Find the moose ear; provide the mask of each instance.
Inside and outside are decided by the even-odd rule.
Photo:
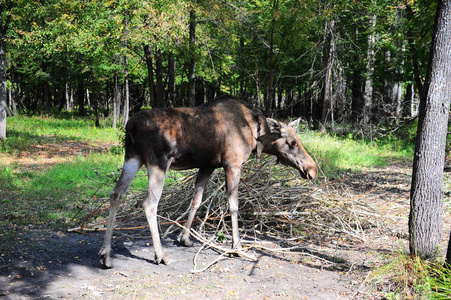
[[[271,133],[275,133],[278,134],[283,135],[286,131],[282,124],[276,120],[271,118],[267,118],[266,120],[267,122]]]
[[[292,127],[298,134],[299,132],[299,127],[300,119],[302,118],[299,118],[289,123],[288,126]]]

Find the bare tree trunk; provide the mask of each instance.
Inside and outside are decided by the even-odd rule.
[[[156,104],[157,102],[157,107],[166,107],[166,105],[164,97],[164,93],[163,74],[163,62],[161,50],[157,50],[155,54],[156,68],[156,78],[157,86],[156,84],[157,90],[157,99]]]
[[[4,37],[6,34],[10,20],[10,16],[7,16],[5,21],[3,18],[3,11],[8,11],[12,9],[13,3],[12,1],[7,4],[0,0],[0,141],[4,141],[6,139],[7,109],[7,62],[5,42]]]
[[[265,109],[266,115],[270,115],[270,112],[272,109],[274,98],[274,73],[275,69],[274,48],[274,39],[275,21],[274,17],[271,22],[270,42],[269,49],[268,67],[269,67],[268,73],[267,84],[265,91],[266,91],[265,96]],[[272,8],[274,12],[278,11],[279,0],[274,0],[273,4],[273,8]]]
[[[85,115],[84,102],[85,93],[84,92],[84,80],[81,74],[80,73],[80,77],[78,79],[78,87],[77,94],[79,109],[79,116],[83,116]]]
[[[171,107],[177,106],[176,103],[176,94],[175,73],[176,63],[174,57],[174,56],[171,52],[168,57],[168,106]]]
[[[129,57],[125,56],[125,71],[124,84],[124,88],[125,92],[123,109],[122,122],[122,126],[124,129],[126,125],[129,117],[130,104],[129,99],[129,91],[128,64],[128,58]]]
[[[73,93],[71,88],[70,87],[68,82],[66,82],[65,87],[65,93],[66,107],[66,111],[72,111],[73,105]]]
[[[100,127],[99,113],[98,110],[98,95],[95,93],[91,93],[92,101],[94,110],[95,120],[95,125],[96,127]]]
[[[50,90],[48,82],[44,82],[43,87],[43,99],[44,109],[46,113],[50,113]]]
[[[11,74],[10,80],[11,82],[11,90],[9,91],[10,95],[10,99],[11,111],[13,116],[17,116],[17,99],[16,80],[14,73],[15,74],[14,70],[10,70]]]
[[[118,76],[116,73],[114,76],[114,82],[113,101],[113,121],[112,128],[117,128],[117,121],[120,114],[119,113],[120,98],[119,83]]]
[[[420,102],[420,109],[413,167],[410,200],[409,231],[410,252],[414,255],[418,255],[422,258],[429,259],[435,259],[440,252],[442,239],[443,203],[443,174],[448,118],[450,108],[451,90],[451,35],[451,0],[439,1],[427,73],[423,90],[425,94],[421,97],[426,100]]]
[[[195,49],[195,44],[196,18],[195,11],[191,9],[190,13],[189,32],[189,54],[190,60],[188,69],[188,102],[190,107],[196,106],[195,105]]]
[[[394,120],[395,125],[399,125],[399,120],[401,116],[401,111],[402,89],[402,83],[398,80],[400,72],[403,72],[397,68],[394,70],[390,70],[385,76],[383,93],[384,91],[384,104],[389,105],[391,109]],[[391,51],[387,49],[384,53],[385,62],[388,67],[391,61]]]
[[[375,49],[375,38],[376,16],[375,14],[370,17],[369,23],[370,25],[370,32],[368,38],[368,48],[366,66],[366,75],[364,91],[363,98],[364,103],[363,112],[363,123],[365,127],[369,124],[371,118],[372,112],[372,106],[373,84],[374,63]]]
[[[7,78],[6,74],[7,62],[5,46],[3,35],[3,28],[0,28],[0,141],[6,140],[6,126],[7,94]],[[1,15],[2,15],[0,12],[0,21],[2,20]],[[1,22],[0,26],[2,26]]]
[[[418,94],[419,94],[421,98],[424,93],[423,92],[423,84],[420,77],[422,75],[421,73],[420,75],[418,58],[416,54],[416,50],[412,29],[408,27],[407,34],[407,40],[409,45],[410,51],[414,72],[414,78],[416,86],[418,90]],[[410,4],[410,1],[406,1],[406,13],[407,19],[409,22],[414,19],[414,14]],[[425,99],[421,99],[422,102]]]
[[[125,55],[124,82],[124,90],[125,90],[123,110],[122,121],[122,127],[125,128],[128,121],[130,108],[129,89],[129,82],[128,61],[128,57],[129,56]],[[128,31],[129,17],[128,12],[126,12],[125,25],[125,48],[127,47],[128,43]]]
[[[148,73],[149,84],[150,92],[149,90],[150,96],[150,106],[153,108],[157,106],[156,103],[155,83],[154,82],[153,63],[151,47],[150,45],[145,45],[144,48],[145,57]]]
[[[329,27],[330,39],[328,53],[328,57],[327,61],[325,78],[323,102],[321,126],[321,132],[326,132],[326,126],[327,118],[330,113],[331,117],[332,121],[333,111],[332,113],[333,107],[333,102],[331,96],[332,85],[331,84],[331,77],[332,69],[334,61],[335,51],[334,35],[333,32],[335,23],[333,19],[328,27]]]

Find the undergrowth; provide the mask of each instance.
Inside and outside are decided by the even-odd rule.
[[[437,260],[433,261],[423,260],[417,256],[413,256],[402,253],[388,256],[384,265],[376,269],[370,274],[369,279],[371,289],[381,292],[385,297],[385,299],[451,299],[451,270],[444,265],[443,261]]]

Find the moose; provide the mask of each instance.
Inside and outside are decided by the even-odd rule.
[[[179,237],[180,245],[191,246],[190,229],[197,210],[201,203],[204,189],[214,169],[221,167],[225,170],[226,188],[232,224],[232,248],[240,247],[238,224],[238,188],[242,166],[248,159],[251,153],[255,152],[258,160],[262,152],[277,156],[279,162],[297,169],[303,179],[315,179],[317,175],[317,165],[305,150],[295,130],[298,126],[299,120],[287,125],[270,118],[265,118],[249,109],[238,100],[230,96],[223,96],[193,108],[182,107],[178,108],[158,108],[140,111],[130,118],[126,126],[125,145],[125,156],[122,171],[118,180],[110,195],[110,206],[109,217],[102,247],[99,252],[101,265],[111,269],[111,243],[114,224],[119,205],[139,169],[145,164],[148,175],[148,188],[143,207],[149,225],[155,253],[155,263],[170,264],[170,258],[165,253],[161,243],[157,223],[157,208],[162,192],[166,174],[169,169],[180,170],[198,168],[193,201],[186,225]]]

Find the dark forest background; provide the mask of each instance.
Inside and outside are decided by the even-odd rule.
[[[393,130],[416,116],[427,66],[437,1],[366,0],[362,1],[274,0],[233,1],[225,0],[87,1],[83,0],[1,1],[1,59],[6,69],[0,79],[7,82],[6,104],[8,114],[56,114],[63,111],[74,111],[81,116],[89,115],[95,118],[97,124],[109,122],[114,127],[124,124],[129,116],[143,107],[195,106],[222,94],[232,94],[270,117],[302,117],[312,128],[331,131],[348,128],[369,136],[377,129]]]

